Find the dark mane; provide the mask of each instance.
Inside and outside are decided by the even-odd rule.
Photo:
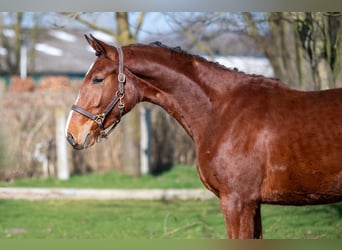
[[[180,52],[185,54],[189,54],[189,53],[185,51],[179,46],[174,47],[170,47],[166,45],[159,41],[156,41],[149,44],[150,45],[155,46],[168,49],[176,52]]]
[[[156,41],[151,43],[148,45],[156,46],[158,47],[167,49],[181,54],[184,56],[189,57],[189,56],[200,60],[204,62],[213,64],[218,67],[226,71],[237,73],[248,76],[256,77],[267,78],[277,81],[279,81],[279,79],[271,77],[266,77],[262,75],[252,74],[246,73],[242,71],[235,67],[231,68],[229,68],[219,63],[220,62],[211,61],[202,56],[194,54],[192,54],[187,51],[183,50],[180,46],[172,47],[166,45],[159,41]]]

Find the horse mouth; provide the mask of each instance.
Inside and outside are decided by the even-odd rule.
[[[92,145],[91,142],[91,137],[90,133],[88,134],[87,135],[83,143],[81,144],[77,143],[74,138],[69,132],[67,136],[67,141],[72,145],[74,149],[80,150],[85,149],[91,146]]]

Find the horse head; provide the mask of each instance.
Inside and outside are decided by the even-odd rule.
[[[89,69],[84,78],[77,98],[75,103],[70,111],[66,127],[66,137],[70,144],[76,149],[83,149],[92,146],[99,138],[106,138],[120,121],[121,117],[133,108],[138,101],[136,91],[129,76],[126,78],[127,73],[131,75],[124,66],[124,57],[122,48],[109,45],[104,42],[97,39],[91,35],[89,37],[85,35],[87,41],[94,50],[97,57]]]

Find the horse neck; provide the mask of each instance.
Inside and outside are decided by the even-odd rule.
[[[132,59],[127,61],[127,66],[136,77],[140,91],[142,101],[147,101],[158,105],[163,108],[181,124],[191,137],[195,140],[200,137],[206,127],[211,121],[213,110],[213,104],[212,100],[219,91],[212,86],[218,87],[213,83],[214,79],[208,79],[202,76],[210,74],[204,65],[206,62],[202,59],[163,48],[146,46],[147,47],[135,47]]]

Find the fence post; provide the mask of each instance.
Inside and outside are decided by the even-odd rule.
[[[6,152],[4,152],[5,150],[5,144],[3,136],[3,130],[2,132],[3,127],[2,127],[4,122],[1,122],[0,125],[0,166],[5,163],[5,158]],[[5,89],[5,84],[4,80],[0,77],[0,117],[3,117],[2,110],[3,102],[2,100],[4,95]]]
[[[69,179],[70,175],[69,170],[67,152],[67,146],[65,136],[65,128],[66,122],[65,113],[62,109],[58,108],[55,110],[56,130],[56,142],[57,164],[57,175],[58,179],[62,180],[66,180]]]
[[[151,136],[151,110],[148,108],[143,106],[139,109],[140,115],[140,165],[141,163],[140,170],[142,175],[150,173],[151,169],[150,162],[151,148],[150,144]]]

